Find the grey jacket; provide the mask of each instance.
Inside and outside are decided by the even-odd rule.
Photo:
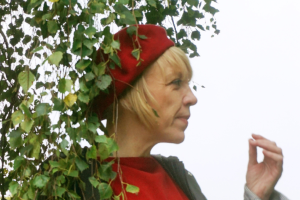
[[[166,157],[159,155],[152,155],[157,160],[170,176],[182,190],[190,200],[207,200],[207,199],[202,192],[195,178],[190,172],[186,170],[183,163],[176,157],[170,156],[171,157]],[[79,191],[77,192],[81,197],[81,199],[90,200],[96,200],[100,199],[99,193],[91,184],[88,179],[93,174],[90,170],[94,168],[90,165],[89,169],[85,170],[80,176],[82,180],[86,185],[86,188],[83,195]],[[245,186],[244,200],[261,200]],[[270,200],[289,200],[285,196],[276,191],[274,191]]]
[[[207,200],[205,196],[203,194],[197,182],[192,174],[185,169],[183,163],[176,157],[170,156],[172,157],[164,157],[160,155],[154,155],[153,157],[158,161],[170,176],[178,185],[180,187],[190,200]],[[259,196],[258,198],[245,184],[244,199],[245,200],[260,200]],[[282,194],[276,191],[275,190],[269,200],[287,200],[289,199]]]

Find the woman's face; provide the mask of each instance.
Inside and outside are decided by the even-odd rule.
[[[152,108],[154,108],[159,116],[157,119],[157,124],[151,132],[157,135],[156,139],[160,142],[181,143],[184,139],[184,132],[188,125],[188,120],[190,116],[190,106],[197,104],[197,99],[192,92],[189,86],[189,78],[187,69],[184,67],[176,67],[168,65],[164,67],[164,73],[158,65],[154,65],[146,72],[144,76],[147,83],[149,89],[154,98],[155,98],[158,103],[153,105],[149,103]]]

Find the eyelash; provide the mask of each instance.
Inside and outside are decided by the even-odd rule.
[[[182,80],[181,79],[177,79],[171,82],[171,83],[177,86],[181,86]]]

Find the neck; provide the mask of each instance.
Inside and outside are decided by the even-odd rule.
[[[116,141],[118,145],[119,149],[117,153],[114,153],[114,157],[118,156],[119,157],[149,157],[151,150],[157,143],[154,137],[154,133],[141,123],[136,115],[128,111],[119,109],[119,115],[117,125],[113,124],[111,119],[107,121],[107,127],[109,135],[114,134],[115,132],[116,137]],[[114,131],[117,130],[117,133]]]

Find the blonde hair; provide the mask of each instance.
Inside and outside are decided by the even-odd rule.
[[[157,123],[158,117],[155,110],[149,105],[149,101],[153,105],[158,105],[155,99],[149,91],[148,86],[144,77],[144,74],[152,67],[158,66],[162,71],[165,75],[164,66],[170,65],[178,70],[186,72],[187,79],[191,80],[192,74],[192,69],[188,58],[185,54],[180,48],[176,47],[171,47],[163,53],[157,60],[148,67],[132,86],[127,89],[121,96],[119,100],[120,105],[125,108],[136,114],[142,123],[148,128],[154,127]]]

